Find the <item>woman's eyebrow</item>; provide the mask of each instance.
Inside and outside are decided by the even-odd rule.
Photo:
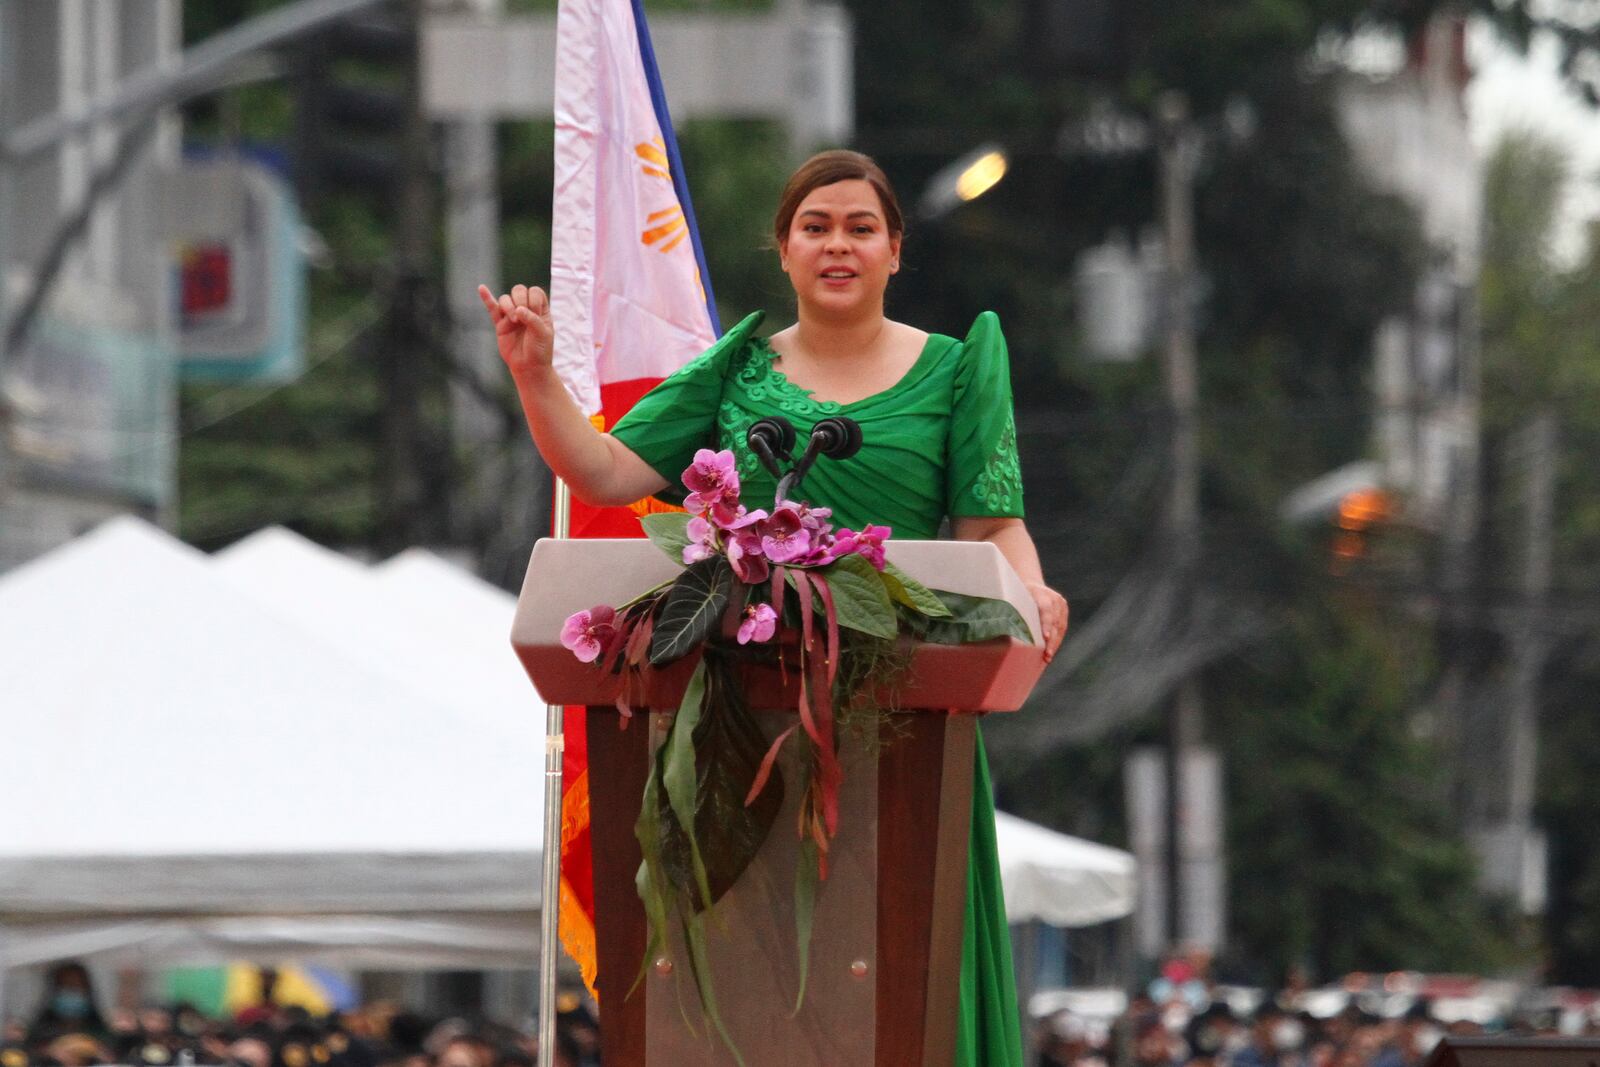
[[[845,218],[851,218],[866,217],[875,219],[878,217],[877,212],[867,209],[863,209],[848,213]],[[807,209],[799,213],[802,216],[819,216],[825,218],[830,217],[830,213],[820,209]]]

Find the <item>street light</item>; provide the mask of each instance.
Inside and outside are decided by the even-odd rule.
[[[1005,175],[1009,166],[1009,157],[999,145],[989,143],[978,147],[941,168],[929,181],[919,201],[918,214],[926,222],[941,217],[960,204],[974,200],[991,190]]]

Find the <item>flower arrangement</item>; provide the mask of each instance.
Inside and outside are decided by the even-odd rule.
[[[838,830],[841,771],[838,746],[841,713],[872,709],[886,689],[882,665],[893,662],[900,637],[950,644],[1007,636],[1032,640],[1026,625],[1009,603],[930,590],[888,562],[884,548],[892,533],[888,526],[834,529],[829,508],[778,499],[770,511],[744,506],[733,452],[701,449],[683,475],[686,513],[649,514],[641,520],[650,539],[685,567],[678,576],[619,607],[601,605],[570,616],[560,641],[582,662],[594,662],[620,677],[617,705],[626,722],[648,671],[697,653],[699,659],[652,762],[636,832],[644,859],[636,882],[650,926],[649,958],[665,943],[672,921],[681,925],[705,1015],[732,1048],[718,1014],[705,954],[704,925],[714,905],[752,861],[775,821],[785,794],[777,756],[797,733],[806,747],[796,832],[802,844],[795,899],[801,1000],[803,996],[814,897],[828,870],[830,843]],[[798,720],[768,743],[746,701],[738,666],[749,659],[772,664],[798,684]]]

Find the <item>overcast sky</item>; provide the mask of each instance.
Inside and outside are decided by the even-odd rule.
[[[1556,249],[1559,256],[1570,264],[1582,257],[1588,220],[1600,217],[1600,115],[1563,84],[1557,71],[1557,47],[1552,39],[1536,40],[1527,57],[1519,56],[1484,26],[1474,26],[1469,41],[1471,63],[1476,73],[1467,93],[1473,140],[1486,156],[1504,130],[1521,126],[1542,131],[1567,149],[1574,165],[1574,178],[1568,193]]]

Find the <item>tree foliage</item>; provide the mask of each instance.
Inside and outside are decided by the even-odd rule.
[[[1485,171],[1485,237],[1482,282],[1484,409],[1486,427],[1503,441],[1540,412],[1558,418],[1560,466],[1557,473],[1553,603],[1560,605],[1590,595],[1600,577],[1600,494],[1594,485],[1592,456],[1600,441],[1600,310],[1600,257],[1593,239],[1582,262],[1565,266],[1555,253],[1554,229],[1563,197],[1576,176],[1560,147],[1531,132],[1512,132],[1492,151]],[[1577,628],[1557,626],[1557,639],[1542,682],[1538,819],[1550,842],[1550,896],[1546,932],[1552,980],[1590,986],[1600,980],[1600,847],[1600,801],[1593,788],[1592,752],[1599,741],[1592,697],[1600,674],[1600,652],[1592,628]],[[1520,548],[1522,512],[1514,484],[1492,484],[1511,530],[1493,529],[1507,551]]]
[[[1346,602],[1334,588],[1306,598],[1294,608],[1279,639],[1237,669],[1217,702],[1219,731],[1227,750],[1230,801],[1230,893],[1238,945],[1246,957],[1282,969],[1297,963],[1324,977],[1355,970],[1482,968],[1496,959],[1497,949],[1474,887],[1474,864],[1440,802],[1434,777],[1438,769],[1429,743],[1413,731],[1426,658],[1421,628],[1387,622],[1373,606]]]

